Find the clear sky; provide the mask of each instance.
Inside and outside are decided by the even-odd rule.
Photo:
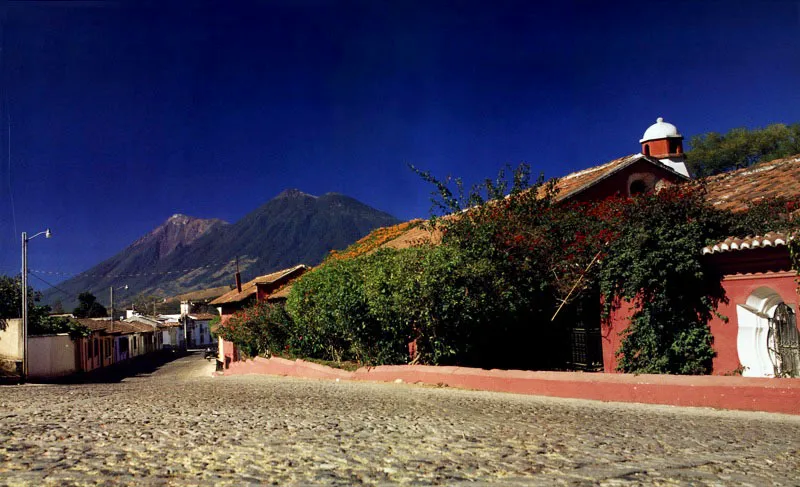
[[[78,273],[119,251],[175,213],[234,222],[287,187],[313,194],[340,192],[403,219],[428,216],[430,187],[407,169],[409,162],[443,177],[452,174],[473,182],[494,175],[503,164],[525,161],[551,178],[639,151],[638,138],[661,115],[685,135],[800,121],[800,4],[796,1],[640,1],[636,2],[395,0],[341,1],[291,0],[219,2],[5,2],[2,7],[2,51],[0,55],[0,274],[20,272],[20,233],[53,228],[54,238],[30,243],[30,268],[62,273]]]

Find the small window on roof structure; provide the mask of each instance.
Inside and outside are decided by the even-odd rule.
[[[642,179],[637,179],[630,184],[629,191],[630,196],[633,196],[645,193],[648,190],[647,185]]]
[[[646,156],[650,156],[650,149],[649,144],[645,144],[644,147],[644,155]]]

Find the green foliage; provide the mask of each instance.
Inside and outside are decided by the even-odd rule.
[[[385,249],[349,260],[332,262],[306,274],[295,283],[287,302],[287,310],[296,325],[296,336],[290,339],[290,351],[295,354],[327,360],[380,364],[404,363],[410,360],[431,364],[454,363],[465,359],[478,344],[474,334],[498,306],[484,290],[491,277],[489,265],[480,266],[468,261],[463,252],[451,247],[422,246],[408,249]],[[409,357],[408,343],[416,340],[417,357]]]
[[[21,287],[21,281],[19,276],[13,278],[4,275],[0,277],[0,319],[20,318],[22,305]],[[29,291],[29,303],[34,303],[35,299],[35,294],[32,288]]]
[[[284,349],[291,331],[291,322],[285,312],[283,306],[270,303],[259,303],[234,314],[223,326],[216,327],[216,335],[235,344],[246,356],[270,355]]]
[[[108,312],[105,307],[96,301],[96,297],[90,292],[83,292],[78,296],[79,304],[73,311],[73,315],[78,318],[90,318],[103,317],[107,316]]]
[[[29,334],[34,335],[64,333],[69,333],[72,338],[87,336],[91,333],[88,328],[74,321],[61,317],[52,317],[48,315],[50,308],[36,304],[40,300],[41,294],[28,287],[28,312]],[[4,328],[6,319],[21,317],[21,280],[19,276],[13,278],[8,276],[0,276],[0,329]]]
[[[698,176],[706,176],[750,166],[760,161],[767,161],[800,153],[800,123],[791,125],[777,124],[770,125],[762,129],[735,128],[724,134],[720,134],[712,132],[692,137],[690,141],[691,150],[687,152],[687,164],[691,172]]]
[[[22,303],[21,286],[21,276],[10,277],[4,275],[0,277],[0,329],[5,329],[5,320],[15,318],[21,318]],[[27,291],[28,295],[28,321],[32,326],[49,313],[49,307],[37,305],[41,298],[41,293],[35,291],[29,286]]]
[[[701,246],[724,237],[722,214],[711,209],[705,201],[703,189],[686,185],[663,190],[657,194],[644,195],[631,200],[622,206],[622,225],[618,237],[611,244],[598,273],[600,290],[605,297],[606,312],[623,300],[634,302],[635,310],[618,354],[618,368],[623,372],[695,374],[710,373],[713,354],[711,333],[707,325],[724,293],[720,283],[721,277],[710,268],[700,253]]]
[[[441,246],[423,245],[405,249],[385,249],[329,260],[294,283],[283,313],[263,304],[245,311],[224,327],[230,338],[250,354],[279,353],[325,361],[373,364],[423,363],[536,369],[564,367],[569,346],[564,333],[584,309],[599,319],[600,294],[603,298],[605,316],[626,300],[635,305],[618,354],[620,371],[636,373],[708,374],[714,354],[708,323],[724,296],[720,276],[701,255],[702,246],[735,234],[749,234],[797,227],[797,201],[762,201],[743,216],[715,210],[706,201],[703,185],[687,184],[632,198],[614,197],[602,201],[555,203],[555,183],[529,183],[529,168],[520,165],[509,184],[504,173],[467,192],[460,181],[441,182],[421,170],[417,173],[437,187],[436,207],[444,214],[430,223],[442,234]],[[792,255],[797,267],[797,244],[791,243]],[[416,356],[409,357],[409,343],[416,346]]]
[[[78,322],[65,317],[59,317],[44,316],[30,323],[30,335],[43,335],[64,333],[68,333],[72,339],[91,336],[91,330]]]

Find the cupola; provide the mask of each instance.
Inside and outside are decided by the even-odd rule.
[[[675,125],[665,122],[660,116],[654,124],[649,127],[644,133],[640,142],[642,146],[642,154],[657,159],[664,164],[676,171],[688,177],[690,176],[685,164],[685,156],[682,145],[683,137],[678,131]]]

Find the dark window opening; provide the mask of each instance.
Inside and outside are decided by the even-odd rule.
[[[645,144],[644,149],[644,155],[646,156],[650,156],[650,149],[649,144]]]
[[[629,189],[631,197],[632,196],[645,193],[647,190],[647,186],[645,182],[641,180],[637,180],[632,182]]]

